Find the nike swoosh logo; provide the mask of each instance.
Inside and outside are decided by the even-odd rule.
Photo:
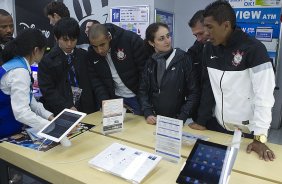
[[[98,60],[99,61],[94,61],[94,64],[96,64],[100,61]]]
[[[210,60],[211,59],[219,58],[217,56],[210,56]]]

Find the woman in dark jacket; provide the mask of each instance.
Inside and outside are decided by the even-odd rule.
[[[195,109],[199,100],[199,91],[198,80],[196,80],[195,72],[192,69],[192,63],[191,59],[183,50],[177,49],[173,49],[171,45],[171,38],[167,24],[159,23],[154,23],[149,25],[146,31],[146,38],[145,40],[146,46],[151,55],[145,67],[140,85],[138,97],[147,122],[150,124],[156,124],[156,115],[160,115],[179,119],[185,121]]]

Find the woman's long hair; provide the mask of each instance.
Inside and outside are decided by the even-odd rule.
[[[158,31],[159,27],[164,27],[168,29],[169,31],[169,28],[167,24],[159,22],[155,23],[153,23],[148,26],[146,30],[146,36],[144,41],[147,52],[150,57],[154,52],[155,54],[155,50],[154,47],[149,44],[149,41],[154,42],[156,32]]]

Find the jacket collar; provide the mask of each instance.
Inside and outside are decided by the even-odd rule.
[[[58,45],[57,43],[53,48],[51,52],[50,51],[50,56],[53,57],[60,56],[58,55],[62,56],[66,56],[66,54]],[[74,56],[76,52],[76,48],[74,48],[74,51],[73,49],[72,53]]]
[[[174,64],[175,63],[180,62],[181,58],[183,58],[183,57],[186,53],[182,50],[178,48],[174,48],[176,49],[173,49],[173,51],[176,50],[175,53],[175,54],[167,68],[168,68]],[[155,64],[156,63],[158,62],[154,62],[156,61],[151,57]]]
[[[125,30],[111,23],[106,23],[105,25],[110,33],[111,33],[112,39],[110,43],[110,47],[114,49],[114,51],[116,47],[119,42],[120,39],[122,34],[123,34]]]
[[[245,34],[240,28],[236,27],[234,31],[231,33],[229,38],[225,47],[232,47],[239,42],[238,41],[238,40],[242,40],[242,36],[246,35]]]

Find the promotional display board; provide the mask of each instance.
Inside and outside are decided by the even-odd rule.
[[[48,40],[48,47],[52,48],[55,42],[53,32],[53,27],[49,24],[49,20],[44,14],[44,7],[53,0],[15,0],[16,30],[17,33],[22,30],[26,28],[36,28],[41,30]],[[107,22],[108,14],[109,10],[108,5],[109,4],[108,0],[56,0],[64,3],[68,9],[71,17],[77,20],[80,27],[80,33],[78,41],[78,45],[88,44],[89,41],[85,32],[86,23],[90,20],[97,20],[101,23]]]
[[[182,135],[183,122],[184,121],[176,119],[163,116],[157,115],[156,136],[156,143],[155,150],[156,154],[157,154],[165,158],[166,160],[174,162],[179,162],[181,158]]]
[[[269,55],[273,62],[273,65],[276,66],[277,64],[277,56],[280,32],[280,21],[281,7],[275,6],[277,7],[264,7],[234,7],[236,15],[237,26],[238,26],[245,32],[259,40],[265,45]]]
[[[162,157],[151,153],[140,150],[124,145],[118,143],[114,143],[108,147],[100,153],[93,158],[88,162],[90,166],[97,169],[120,177],[132,183],[141,183],[144,178],[155,168],[160,161],[161,161]]]
[[[229,0],[229,2],[236,12],[237,25],[240,26],[243,31],[256,38],[262,42],[266,47],[269,55],[273,62],[275,68],[276,74],[276,87],[274,91],[275,102],[274,106],[272,110],[272,117],[271,128],[277,129],[281,127],[281,119],[282,101],[281,97],[282,93],[280,86],[282,86],[282,79],[280,74],[282,70],[282,66],[280,63],[280,58],[282,54],[281,48],[280,37],[281,33],[280,32],[281,23],[280,19],[281,15],[281,0]]]
[[[39,0],[41,1],[35,0],[29,0],[28,3],[25,1],[19,0],[15,0],[16,23],[16,28],[17,32],[19,32],[24,29],[29,28],[33,28],[40,29],[48,40],[48,47],[53,47],[54,43],[53,28],[49,23],[48,19],[44,14],[43,10],[46,5],[52,1],[50,0]]]
[[[121,97],[120,99],[104,100],[102,102],[103,121],[103,131],[102,129],[103,134],[107,134],[117,132],[122,131],[123,127],[124,114],[123,111],[123,100]]]
[[[247,7],[264,6],[277,6],[282,3],[281,2],[280,0],[229,0],[229,2],[232,6],[237,7]]]
[[[110,22],[126,30],[129,30],[136,33],[142,37],[144,40],[145,36],[145,33],[146,29],[149,25],[149,6],[144,5],[146,6],[135,6],[115,7],[110,9]]]

